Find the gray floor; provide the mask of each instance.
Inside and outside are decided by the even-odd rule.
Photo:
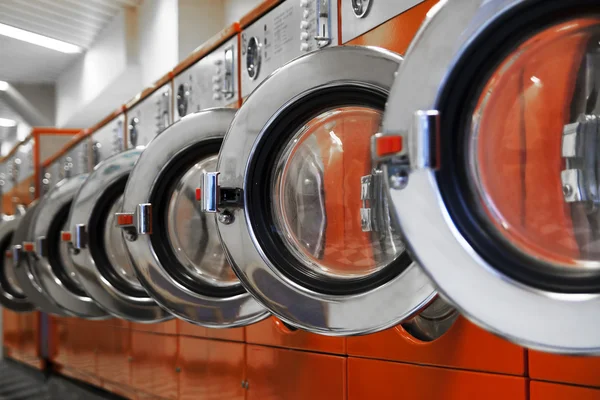
[[[120,399],[120,397],[83,385],[56,375],[52,375],[46,376],[41,372],[22,365],[16,362],[4,359],[0,361],[0,400],[60,400],[95,400]]]

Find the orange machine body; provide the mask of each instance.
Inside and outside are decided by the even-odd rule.
[[[2,208],[5,213],[12,214],[17,204],[27,205],[40,196],[40,177],[41,165],[68,141],[81,134],[81,129],[60,129],[41,127],[37,127],[32,129],[29,135],[12,149],[0,162],[18,164],[15,160],[19,159],[19,173],[14,176],[12,188],[4,193],[2,197]],[[41,321],[39,312],[19,314],[3,309],[3,316],[4,354],[12,358],[39,369],[44,368],[45,364],[42,355],[40,336],[41,332]],[[11,165],[6,175],[12,175],[11,167],[15,169],[15,165]]]

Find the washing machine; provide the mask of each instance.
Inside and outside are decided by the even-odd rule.
[[[80,283],[69,255],[70,247],[61,241],[61,232],[67,225],[69,211],[74,197],[86,178],[89,169],[88,152],[90,148],[87,136],[83,134],[46,165],[42,174],[42,184],[46,194],[31,205],[17,231],[21,243],[15,243],[13,254],[15,259],[17,276],[25,292],[42,311],[59,316],[73,316],[92,319],[103,319],[108,315],[89,297]]]
[[[169,91],[160,90],[144,100],[134,109],[135,117],[139,122],[129,137],[137,147],[124,151],[126,117],[123,112],[113,115],[92,129],[90,136],[94,169],[78,186],[78,190],[72,199],[67,222],[63,229],[61,241],[72,248],[69,255],[82,288],[88,293],[92,299],[111,315],[125,320],[149,323],[170,319],[171,315],[156,304],[148,295],[139,282],[131,264],[121,231],[116,224],[115,213],[121,209],[123,198],[123,191],[130,172],[143,149],[146,140],[150,140],[151,134],[146,130],[160,130],[159,124],[170,122],[169,106],[163,111],[162,101],[170,97],[163,94]],[[157,125],[150,128],[148,120]]]
[[[220,146],[239,105],[238,54],[238,35],[235,26],[216,36],[218,42],[210,41],[195,51],[196,61],[175,76],[174,82],[177,92],[177,122],[154,139],[145,149],[132,172],[125,191],[122,213],[117,214],[117,221],[125,232],[126,244],[141,282],[156,301],[182,320],[208,328],[228,328],[245,326],[265,318],[270,314],[246,292],[230,267],[218,236],[214,216],[202,213],[198,197],[203,189],[200,180],[204,172],[214,170]]]
[[[408,256],[399,233],[391,222],[387,206],[370,202],[382,189],[380,173],[371,167],[370,137],[377,132],[395,72],[403,58],[381,48],[342,46],[311,52],[283,66],[261,83],[247,99],[234,118],[220,152],[216,171],[204,173],[201,202],[206,213],[216,213],[218,231],[235,270],[242,283],[261,303],[286,324],[311,332],[332,336],[363,334],[385,329],[406,319],[437,298],[433,286],[419,267]],[[363,210],[372,204],[372,221],[366,222]]]
[[[597,104],[599,3],[591,1],[441,1],[430,12],[400,68],[388,101],[382,132],[373,139],[373,161],[382,166],[385,196],[413,255],[445,297],[474,323],[513,342],[543,351],[576,354],[598,353],[600,349],[600,327],[597,310],[600,306],[596,219],[595,149]]]
[[[211,107],[239,107],[239,37],[240,27],[237,22],[222,31],[196,49],[173,70],[173,77],[175,95],[174,114],[174,122],[178,121],[185,116]]]
[[[157,135],[173,123],[173,93],[172,74],[169,73],[158,81],[151,87],[138,94],[136,97],[126,104],[126,113],[127,129],[125,130],[126,144],[127,149],[145,146]]]

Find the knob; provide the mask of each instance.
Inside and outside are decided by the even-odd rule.
[[[304,42],[302,44],[301,42],[300,49],[301,51],[306,52],[309,50],[309,46],[308,43]]]
[[[304,8],[308,8],[309,3],[308,0],[300,0],[300,6]]]
[[[304,31],[302,31],[300,35],[301,42],[302,41],[307,41],[309,37],[309,36],[308,32]]]
[[[306,30],[309,28],[309,24],[308,21],[306,21],[302,20],[300,25],[301,29]]]
[[[217,66],[222,64],[223,62],[223,60],[219,58],[218,58],[214,60],[214,64],[217,65]]]
[[[309,18],[310,14],[309,10],[305,9],[303,12],[303,19],[305,19],[305,20]]]
[[[216,75],[212,77],[212,81],[213,83],[217,83],[221,82],[222,78],[220,77],[222,76]]]
[[[219,93],[214,93],[213,96],[213,100],[221,100],[222,98],[221,94]]]
[[[213,91],[216,92],[220,91],[221,89],[220,85],[216,84],[214,85],[213,86]]]

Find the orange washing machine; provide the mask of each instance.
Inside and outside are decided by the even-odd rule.
[[[600,398],[600,390],[596,389],[578,386],[571,386],[545,382],[540,382],[532,381],[530,384],[530,400],[559,400],[566,399],[589,400],[596,400]]]
[[[526,371],[526,355],[523,349],[482,330],[461,317],[454,321],[455,315],[445,314],[443,309],[436,314],[435,307],[420,314],[418,319],[409,320],[390,329],[376,334],[347,338],[347,348],[349,356],[356,356],[471,370],[517,375],[524,375]],[[376,45],[403,54],[429,11],[438,1],[346,1],[341,4],[341,33],[343,42],[348,45]],[[420,327],[425,327],[424,320],[434,317],[432,326],[423,331]],[[452,312],[451,308],[446,308],[448,313]]]
[[[5,190],[3,198],[3,210],[15,215],[0,226],[3,236],[11,236],[11,241],[7,243],[11,249],[5,249],[3,256],[6,263],[8,253],[5,251],[12,249],[14,244],[12,239],[17,239],[16,231],[21,225],[21,219],[26,213],[26,207],[34,201],[40,194],[39,184],[40,165],[44,161],[72,137],[78,134],[80,130],[73,129],[63,130],[52,128],[33,128],[29,136],[13,148],[6,157],[6,175]],[[10,322],[3,328],[16,332],[17,341],[9,339],[5,346],[7,355],[38,368],[43,368],[43,345],[40,341],[41,324],[46,324],[38,312],[15,314],[4,307],[4,319]],[[26,297],[17,274],[19,261],[14,257],[15,252],[11,251],[8,262],[13,266],[14,274],[7,278],[11,279],[19,289],[17,293],[19,297]]]
[[[125,105],[126,126],[125,133],[125,149],[143,148],[157,135],[173,123],[174,117],[174,91],[171,71],[149,88],[142,91]],[[132,323],[131,330],[177,335],[177,321],[173,319],[168,321],[154,324]]]
[[[396,221],[416,260],[448,301],[459,309],[464,316],[481,327],[518,344],[541,351],[574,355],[600,354],[600,285],[596,196],[598,94],[596,88],[600,73],[598,60],[599,4],[593,1],[461,0],[440,2],[427,14],[427,19],[408,52],[390,93],[381,133],[373,138],[373,159],[380,164],[387,184],[383,199],[389,201]],[[583,371],[595,368],[598,359],[570,359],[530,352],[530,376],[543,380],[578,380],[578,384],[597,385],[598,380]],[[562,368],[550,371],[550,362]]]
[[[242,29],[240,51],[241,96],[243,101],[274,71],[297,57],[312,51],[339,45],[338,24],[338,1],[309,1],[301,2],[289,0],[283,2],[279,1],[263,2],[260,6],[241,19]],[[345,339],[326,337],[309,333],[288,325],[275,316],[264,321],[246,328],[246,339],[247,343],[316,351],[335,354],[345,354],[346,350]]]
[[[188,115],[215,107],[238,108],[240,103],[239,66],[239,39],[240,25],[236,23],[226,28],[204,43],[195,50],[173,70],[174,79],[175,101],[174,120],[178,121]],[[216,329],[204,326],[196,325],[192,316],[176,312],[175,305],[170,310],[181,316],[178,322],[178,331],[180,335],[186,336],[210,338],[241,342],[245,341],[245,328]],[[182,339],[182,343],[194,343],[189,339]],[[192,355],[187,354],[187,364]],[[243,360],[243,348],[240,348],[241,355]],[[177,135],[175,131],[171,134]]]
[[[204,172],[214,170],[220,146],[239,105],[239,31],[237,24],[222,32],[197,49],[173,74],[177,95],[176,122],[150,142],[139,157],[125,188],[123,208],[116,218],[126,237],[126,245],[138,276],[148,293],[165,309],[180,319],[178,336],[133,331],[132,338],[134,366],[138,358],[143,371],[133,370],[133,386],[153,384],[151,388],[142,386],[149,394],[159,390],[165,397],[172,396],[178,386],[182,397],[189,398],[196,396],[219,397],[230,391],[228,398],[246,395],[240,383],[244,380],[246,348],[244,341],[244,327],[262,320],[269,315],[268,311],[257,303],[241,284],[229,264],[216,230],[216,219],[201,212],[199,196],[203,190],[201,179]],[[158,344],[164,351],[165,364],[153,356]]]

